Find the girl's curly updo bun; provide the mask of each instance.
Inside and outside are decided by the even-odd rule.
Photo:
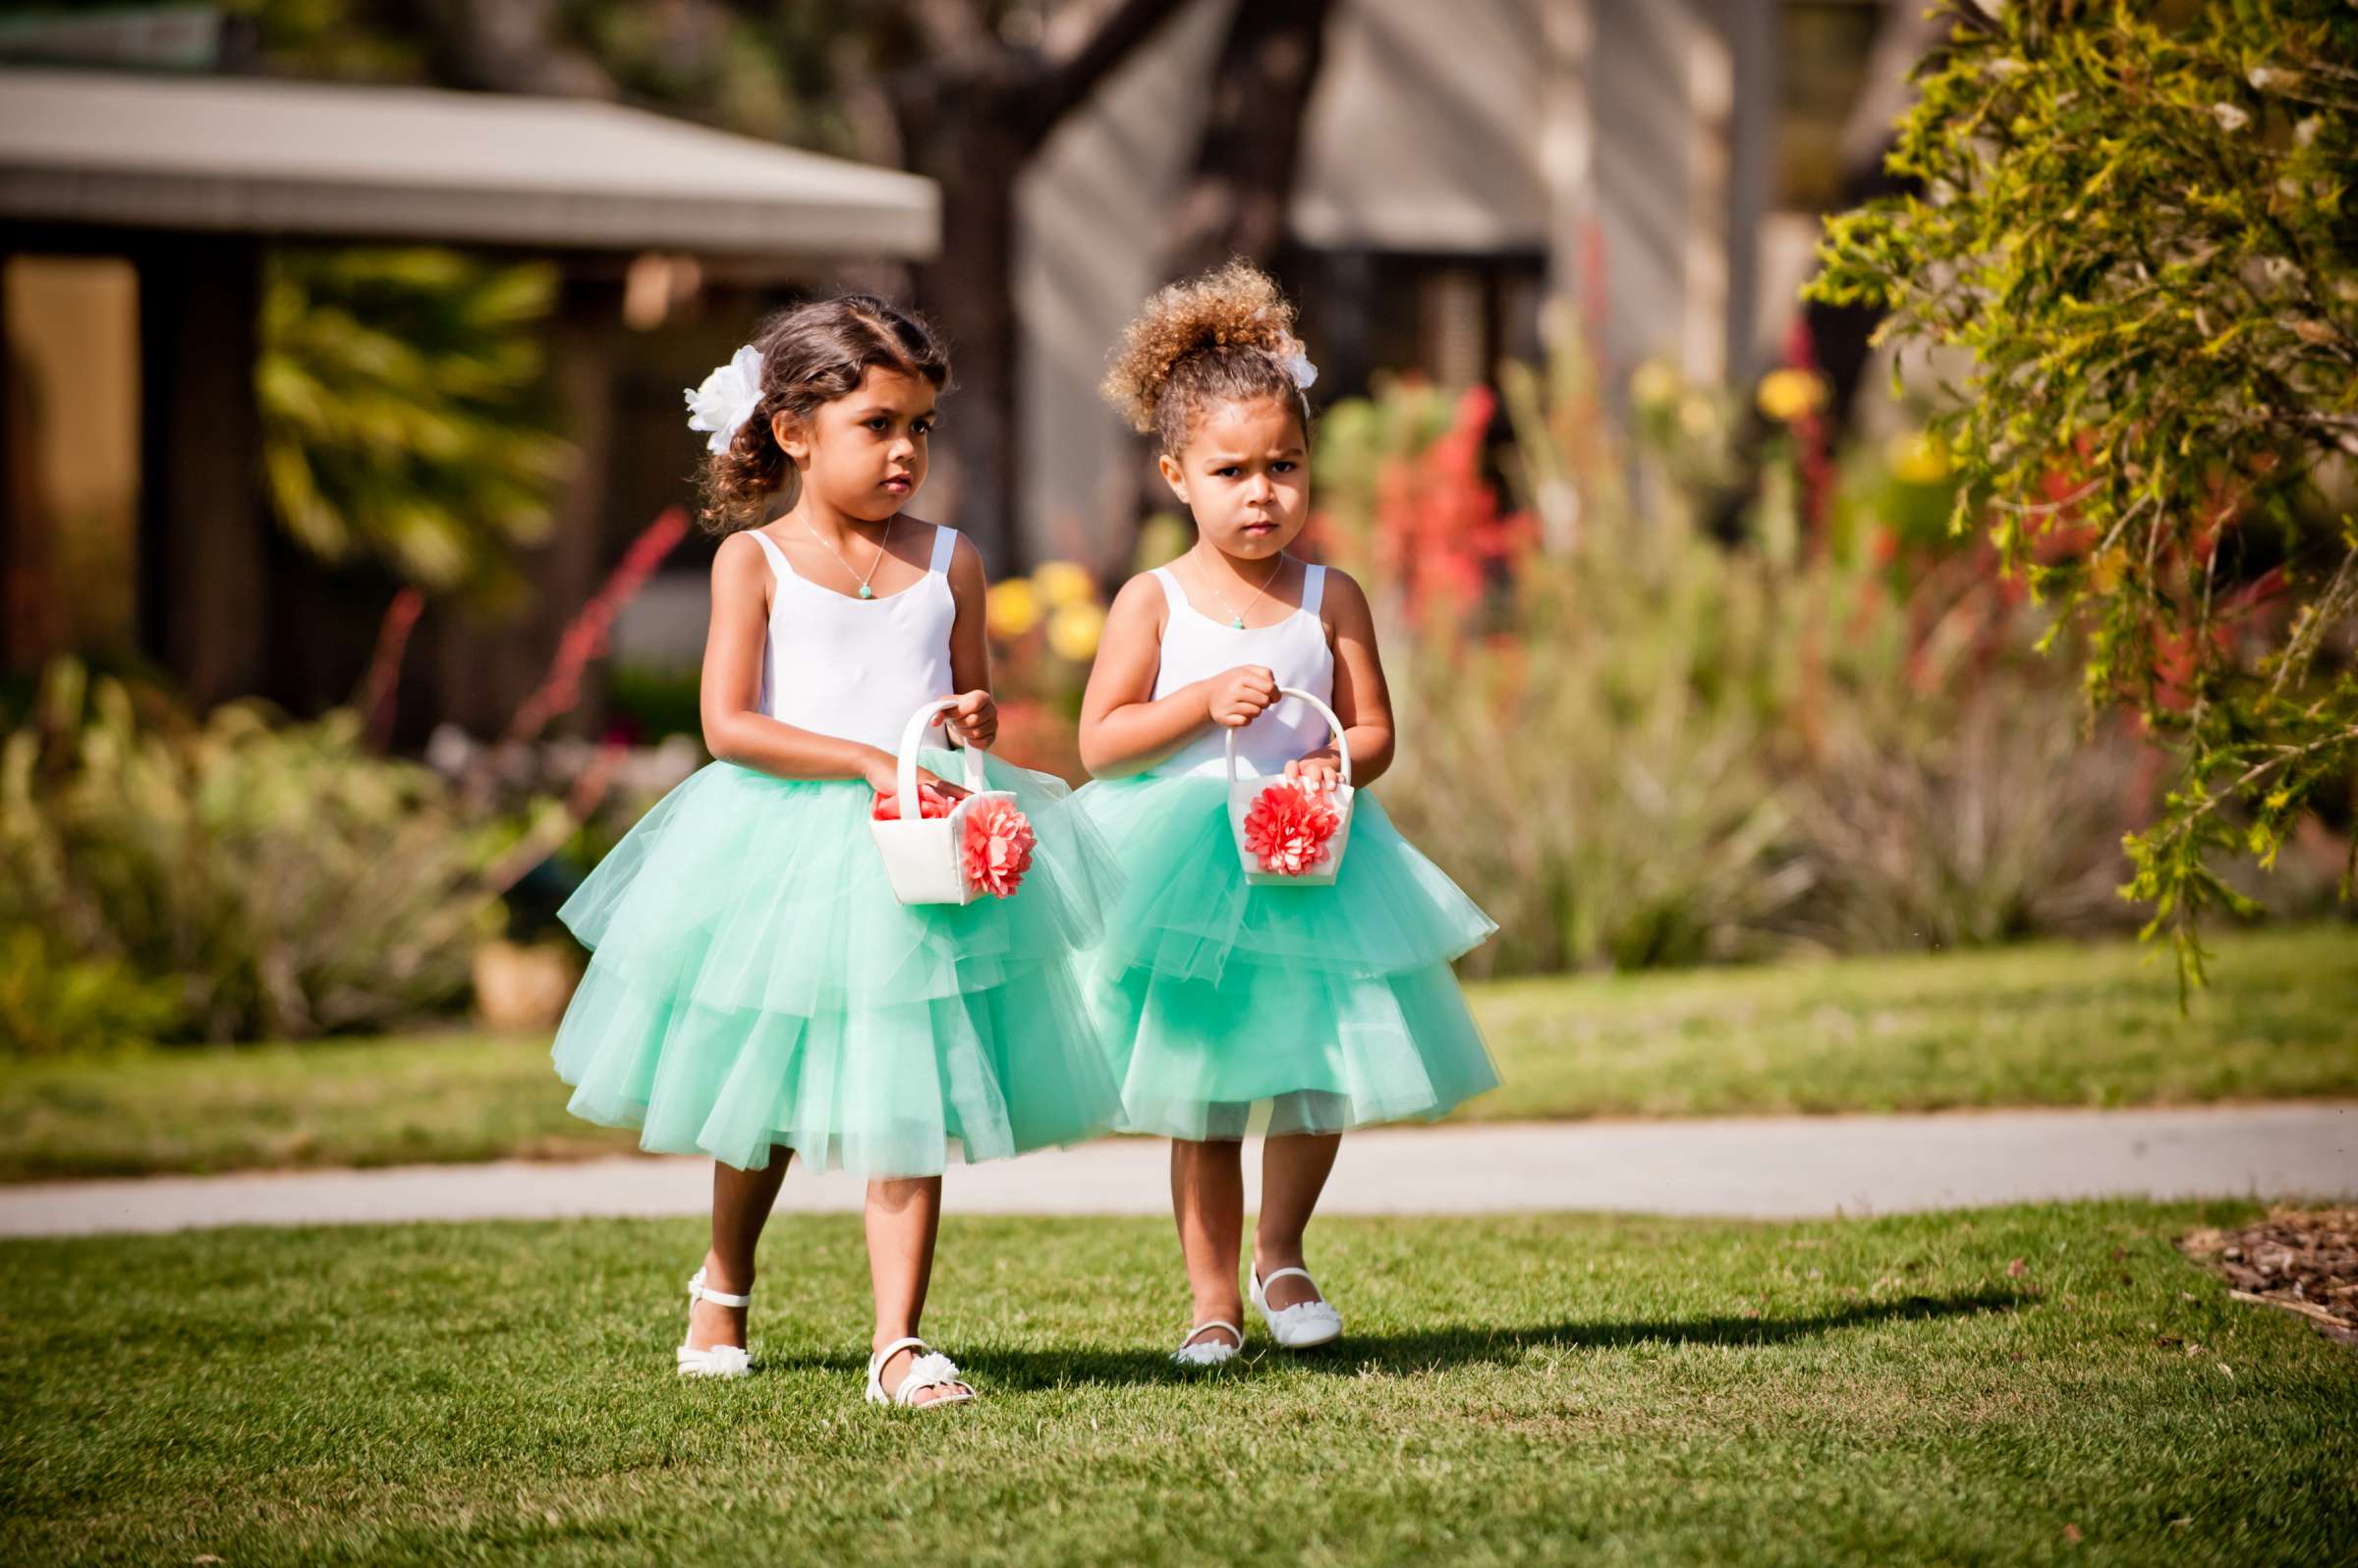
[[[773,416],[784,411],[806,418],[825,403],[856,391],[870,367],[882,367],[927,381],[939,392],[949,384],[948,354],[933,329],[922,316],[874,295],[855,294],[794,306],[770,317],[751,342],[761,358],[761,400],[737,430],[726,451],[707,457],[702,479],[702,523],[718,534],[760,525],[778,499],[792,505],[799,474],[771,431]]]
[[[1155,434],[1164,452],[1176,457],[1205,413],[1220,404],[1272,398],[1294,407],[1307,437],[1312,419],[1308,400],[1289,364],[1302,356],[1303,346],[1294,334],[1294,308],[1267,275],[1241,258],[1213,271],[1161,289],[1149,300],[1116,347],[1101,392],[1138,432]]]

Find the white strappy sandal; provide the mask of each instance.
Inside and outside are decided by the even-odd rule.
[[[977,1396],[973,1388],[961,1379],[958,1367],[947,1356],[931,1351],[921,1338],[905,1337],[889,1344],[871,1356],[867,1376],[866,1397],[868,1403],[926,1409],[971,1401]],[[881,1386],[879,1374],[884,1364],[899,1351],[912,1348],[918,1351],[906,1375],[896,1389],[888,1393]],[[916,1396],[930,1387],[951,1390],[930,1401],[919,1402]]]
[[[684,1343],[677,1348],[677,1372],[680,1376],[737,1378],[750,1375],[752,1365],[749,1351],[743,1346],[715,1346],[703,1349],[695,1349]],[[750,1308],[751,1296],[726,1293],[706,1287],[706,1270],[701,1266],[688,1283],[687,1289],[692,1308],[700,1300],[730,1308]]]
[[[1179,1365],[1194,1368],[1207,1368],[1224,1365],[1241,1353],[1245,1333],[1240,1325],[1223,1319],[1211,1319],[1198,1324],[1184,1337],[1171,1359]],[[1215,1329],[1225,1330],[1234,1336],[1235,1343],[1200,1340],[1199,1336]]]
[[[1266,1304],[1265,1285],[1288,1276],[1299,1276],[1318,1289],[1307,1270],[1299,1267],[1278,1268],[1264,1280],[1255,1266],[1251,1276],[1250,1302],[1281,1348],[1295,1351],[1312,1349],[1329,1344],[1339,1338],[1343,1325],[1340,1312],[1322,1297],[1272,1312]]]

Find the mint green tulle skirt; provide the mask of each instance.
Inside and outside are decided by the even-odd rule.
[[[1230,831],[1224,778],[1149,775],[1088,784],[1075,797],[1114,852],[1123,884],[1109,911],[1105,937],[1090,955],[1089,997],[1122,1092],[1122,1129],[1194,1141],[1340,1131],[1370,1123],[1434,1117],[1497,1084],[1497,1074],[1448,965],[1497,927],[1442,871],[1402,838],[1372,794],[1359,793],[1338,879],[1328,886],[1247,885]]]
[[[764,1167],[778,1146],[814,1164],[876,1177],[940,1174],[954,1146],[969,1162],[1085,1139],[1106,1129],[1118,1113],[1118,1093],[1081,988],[1077,954],[1098,938],[1119,874],[1063,782],[988,758],[990,786],[1014,790],[1038,836],[1032,868],[1015,894],[959,907],[898,903],[867,825],[874,797],[861,781],[788,781],[727,762],[706,765],[656,804],[563,906],[559,917],[593,953],[551,1052],[575,1115],[601,1125],[639,1128],[647,1150],[703,1154],[744,1169]],[[924,762],[943,777],[957,777],[949,753],[927,753]]]

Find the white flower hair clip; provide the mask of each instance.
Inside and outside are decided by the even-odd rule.
[[[715,455],[727,452],[737,430],[752,417],[761,401],[762,355],[749,345],[739,348],[726,364],[714,368],[698,387],[685,390],[691,430],[710,433],[706,449]]]
[[[1277,356],[1278,363],[1294,381],[1298,388],[1306,390],[1314,384],[1319,373],[1317,366],[1299,349],[1289,354]]]

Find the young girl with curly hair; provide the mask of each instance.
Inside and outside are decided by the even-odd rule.
[[[1448,964],[1496,929],[1477,906],[1394,829],[1368,788],[1391,762],[1396,735],[1368,599],[1352,578],[1288,552],[1308,520],[1311,367],[1292,329],[1293,310],[1266,276],[1238,263],[1155,294],[1128,329],[1104,385],[1109,400],[1160,445],[1159,471],[1199,531],[1193,549],[1123,587],[1112,605],[1083,705],[1080,746],[1094,779],[1076,797],[1111,844],[1127,882],[1092,963],[1091,994],[1122,1090],[1124,1128],[1172,1139],[1171,1187],[1195,1315],[1175,1359],[1198,1367],[1231,1360],[1244,1343],[1238,1275],[1243,1204],[1241,1141],[1251,1131],[1266,1134],[1248,1297],[1280,1348],[1307,1349],[1338,1338],[1343,1319],[1305,1271],[1304,1233],[1348,1127],[1440,1114],[1497,1080]]]

